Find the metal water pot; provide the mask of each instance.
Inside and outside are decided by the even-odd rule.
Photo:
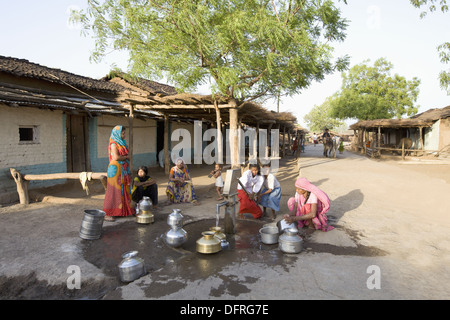
[[[144,275],[146,272],[144,260],[138,257],[137,256],[138,251],[130,251],[122,255],[123,260],[121,262],[118,266],[119,268],[120,278],[122,282],[130,282],[135,280]]]
[[[168,225],[172,227],[179,228],[181,228],[183,225],[183,216],[180,209],[174,209],[172,213],[168,216],[167,221]]]
[[[172,229],[167,232],[165,236],[165,240],[168,245],[172,247],[179,247],[186,242],[188,238],[188,234],[185,230],[181,228],[173,227]]]
[[[206,231],[202,233],[203,237],[197,240],[196,243],[196,248],[197,252],[205,254],[208,254],[215,253],[221,250],[221,241],[215,236],[215,232],[213,231]]]
[[[151,209],[153,205],[152,202],[148,196],[144,196],[142,200],[139,203],[139,207],[141,215],[142,214],[149,214]]]
[[[289,228],[284,230],[284,231],[279,237],[278,241],[280,250],[285,253],[298,253],[302,251],[303,247],[303,240],[298,234],[298,230],[295,228]]]

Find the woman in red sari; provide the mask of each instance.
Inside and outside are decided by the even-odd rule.
[[[115,126],[112,131],[108,148],[109,160],[109,165],[107,171],[107,188],[105,196],[103,210],[106,214],[105,219],[107,221],[115,221],[114,217],[121,216],[130,216],[135,214],[135,209],[131,207],[131,174],[129,164],[130,155],[128,153],[128,148],[125,139],[125,128],[122,126]]]

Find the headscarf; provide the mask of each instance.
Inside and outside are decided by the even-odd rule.
[[[179,157],[180,158],[177,158],[175,162],[176,166],[178,166],[178,164],[182,163],[183,165],[183,170],[187,178],[187,179],[191,179],[190,178],[189,170],[183,158]]]
[[[120,125],[116,125],[112,130],[110,137],[108,149],[109,155],[109,160],[110,162],[112,157],[111,154],[111,144],[115,144],[118,150],[120,156],[121,155],[128,155],[128,148],[127,144],[125,140],[121,138],[121,134],[124,127]]]
[[[322,205],[322,211],[317,213],[319,214],[323,214],[327,212],[329,210],[330,206],[330,200],[326,193],[311,183],[308,179],[299,177],[296,181],[295,184],[295,188],[299,188],[315,194]],[[303,201],[302,202],[302,206],[304,203],[305,199],[302,194],[300,196],[304,198],[299,200]]]
[[[330,206],[330,200],[326,193],[314,185],[305,178],[298,178],[295,183],[295,187],[302,189],[315,194],[318,200],[317,207],[316,222],[320,223],[320,228],[324,231],[329,231],[335,228],[331,226],[327,226],[327,217],[325,213],[329,210]],[[290,211],[294,210],[295,202],[299,204],[298,210],[305,205],[305,198],[303,195],[296,192],[295,197],[290,198],[287,203]],[[302,223],[300,220],[298,224]]]

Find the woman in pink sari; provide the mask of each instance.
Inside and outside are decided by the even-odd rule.
[[[326,193],[311,183],[305,178],[298,178],[295,184],[296,190],[295,197],[291,197],[288,201],[288,207],[291,213],[284,216],[285,221],[290,224],[297,221],[299,229],[305,226],[318,230],[329,231],[335,228],[331,226],[328,226],[326,213],[330,207],[330,201]]]

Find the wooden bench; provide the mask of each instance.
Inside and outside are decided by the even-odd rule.
[[[10,168],[11,174],[15,181],[17,186],[17,190],[19,197],[20,204],[29,204],[29,200],[28,187],[29,181],[38,180],[45,180],[68,179],[78,179],[82,184],[83,189],[89,194],[89,189],[84,185],[82,179],[84,182],[92,180],[100,180],[103,186],[106,190],[107,173],[82,172],[74,173],[62,173],[42,174],[38,175],[28,174],[23,175],[19,171],[14,168]]]

